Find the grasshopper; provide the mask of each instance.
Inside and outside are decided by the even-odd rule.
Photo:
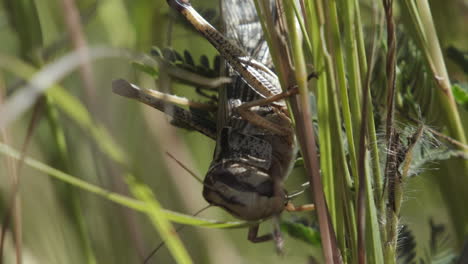
[[[204,180],[203,196],[209,204],[223,208],[234,216],[255,223],[249,228],[248,239],[253,242],[262,242],[276,238],[272,234],[258,235],[259,221],[279,215],[283,210],[298,211],[312,209],[311,206],[295,207],[289,202],[290,198],[282,185],[292,167],[297,151],[292,123],[284,98],[297,92],[294,88],[282,93],[278,78],[272,70],[272,62],[253,3],[249,0],[224,0],[222,10],[226,26],[226,37],[218,31],[193,9],[188,0],[167,0],[168,4],[177,11],[218,50],[229,66],[228,75],[232,78],[232,82],[220,88],[216,120],[211,120],[203,114],[186,110],[175,105],[176,99],[173,95],[167,95],[154,91],[143,90],[123,80],[114,81],[113,88],[117,94],[138,100],[162,111],[170,106],[171,111],[164,111],[171,115],[178,124],[200,132],[216,141],[214,156]],[[236,45],[229,40],[237,39]]]

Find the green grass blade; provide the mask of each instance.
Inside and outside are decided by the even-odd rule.
[[[89,183],[73,176],[51,167],[32,158],[26,157],[25,160],[25,164],[56,179],[102,197],[108,200],[137,211],[146,213],[150,210],[144,202],[128,197],[112,192],[106,190],[98,186]],[[242,221],[219,221],[209,220],[197,217],[186,215],[168,210],[163,210],[165,217],[171,221],[183,224],[208,228],[241,228],[250,225],[246,222]],[[0,143],[0,153],[14,158],[19,159],[20,155],[18,151],[5,144]]]
[[[105,127],[100,124],[95,124],[85,106],[68,92],[60,86],[56,86],[53,88],[48,90],[47,93],[50,97],[54,99],[54,104],[66,114],[82,128],[86,131],[89,131],[97,145],[98,145],[102,152],[108,155],[113,160],[122,165],[127,165],[127,157],[123,150],[116,144],[111,135]]]
[[[42,69],[29,78],[28,77],[29,82],[26,85],[22,87],[2,105],[0,107],[0,128],[6,127],[11,122],[15,120],[23,113],[32,106],[39,96],[68,74],[79,67],[80,63],[80,49],[67,54],[53,62],[41,68]],[[89,55],[92,60],[107,58],[113,58],[130,57],[129,53],[123,50],[106,47],[89,47]],[[2,68],[12,67],[3,61],[6,56],[1,54],[0,61]]]
[[[155,198],[151,190],[146,186],[137,182],[135,178],[127,174],[127,183],[133,195],[145,203],[145,204],[148,209],[146,213],[150,219],[153,225],[158,231],[165,242],[169,250],[177,263],[186,264],[193,263],[189,255],[171,223],[169,222],[160,205]]]
[[[90,114],[82,103],[72,96],[64,89],[60,85],[53,84],[47,93],[56,105],[81,127],[86,131],[89,131],[100,149],[115,161],[123,165],[126,165],[127,158],[125,154],[117,144],[113,140],[106,128],[99,124],[95,124],[92,119]],[[4,55],[0,55],[0,68],[1,68],[14,74],[21,78],[28,80],[36,73],[37,69],[33,66],[17,58]]]

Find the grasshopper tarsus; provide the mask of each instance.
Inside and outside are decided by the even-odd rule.
[[[290,202],[289,201],[286,205],[285,210],[289,212],[298,212],[311,211],[315,210],[315,205],[313,204],[303,204],[305,205],[296,206]]]
[[[280,255],[284,255],[283,254],[284,241],[278,226],[275,226],[273,233],[263,235],[259,236],[258,234],[259,228],[259,224],[257,224],[250,227],[249,226],[248,236],[248,240],[253,243],[261,243],[270,241],[274,240],[277,253]]]

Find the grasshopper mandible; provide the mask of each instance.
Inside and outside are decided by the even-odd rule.
[[[220,88],[217,115],[216,120],[208,120],[204,117],[173,105],[170,114],[179,122],[216,140],[215,153],[204,181],[203,197],[212,205],[221,207],[236,217],[245,220],[255,222],[249,229],[248,239],[253,242],[267,241],[274,237],[270,234],[258,236],[258,221],[279,215],[283,210],[295,211],[311,209],[309,206],[294,208],[289,202],[289,198],[283,184],[291,168],[296,155],[294,131],[284,98],[295,93],[295,88],[282,93],[277,76],[273,72],[271,59],[253,3],[248,0],[224,0],[223,16],[226,24],[226,37],[218,31],[193,9],[188,0],[168,0],[168,4],[184,16],[220,53],[230,67],[228,74],[234,81]],[[116,80],[114,84],[114,92],[127,97],[136,99],[163,111],[168,103],[123,80]],[[236,38],[238,46],[229,41]]]

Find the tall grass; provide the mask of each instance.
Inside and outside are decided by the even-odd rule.
[[[326,203],[322,207],[329,208],[328,212],[320,211],[320,204],[325,202],[317,196],[317,188],[322,189],[321,183],[312,181],[320,227],[332,223],[333,229],[321,229],[323,254],[327,263],[366,263],[395,263],[397,259],[398,230],[400,225],[400,210],[404,195],[404,185],[408,178],[408,164],[412,159],[414,145],[418,143],[422,128],[412,136],[413,140],[404,143],[396,126],[397,114],[408,115],[396,107],[398,92],[404,89],[397,84],[397,30],[396,3],[385,1],[372,9],[375,24],[366,28],[361,24],[360,11],[361,7],[357,1],[304,1],[298,6],[293,3],[284,3],[282,15],[286,17],[288,30],[280,31],[268,22],[272,15],[264,15],[265,29],[271,29],[267,35],[284,35],[269,38],[272,49],[277,49],[274,42],[281,39],[289,45],[289,52],[272,52],[277,69],[284,69],[288,61],[294,61],[287,70],[295,72],[296,81],[283,82],[283,87],[300,86],[302,100],[309,100],[309,90],[315,93],[317,100],[317,114],[319,133],[321,175]],[[446,126],[449,135],[461,143],[466,144],[465,134],[451,90],[449,79],[427,1],[408,2],[400,7],[407,10],[401,14],[410,14],[411,21],[404,25],[416,29],[417,34],[409,40],[418,43],[431,72],[426,78],[431,78],[443,92],[437,94],[441,104],[441,114],[447,122],[437,123],[442,127]],[[382,77],[387,85],[370,89],[370,80],[377,78],[371,71],[375,62],[371,49],[366,50],[364,46],[363,31],[373,32],[369,39],[377,38],[383,25],[386,40],[378,52],[383,55],[386,71]],[[446,197],[459,243],[465,235],[467,218],[463,215],[466,211],[456,205],[465,195],[461,190],[451,194],[441,189]],[[446,188],[452,181],[451,191],[466,185],[467,162],[459,159],[456,173],[443,180]],[[297,111],[293,97],[292,105],[298,131],[313,119],[304,119],[310,109],[307,102],[302,101]],[[377,89],[385,89],[387,96],[379,111],[381,120],[374,120],[375,111],[373,105],[378,101],[368,102]],[[309,85],[304,84],[307,74],[304,67],[307,63],[320,70],[317,81]],[[379,123],[386,126],[384,152],[378,150],[376,131],[380,129]],[[315,145],[314,140],[304,140],[302,132],[297,131],[298,139],[303,155],[307,157],[307,146]],[[314,174],[313,161],[305,159],[307,168],[312,178],[320,176]],[[424,86],[417,85],[413,89],[429,93]],[[309,47],[308,56],[304,55],[303,47]],[[292,54],[289,58],[279,57],[280,54]],[[259,14],[265,13],[265,8],[259,8]],[[320,221],[320,214],[324,214],[325,220]],[[416,107],[424,102],[414,101]],[[294,18],[289,10],[296,10]],[[383,14],[385,20],[376,21]],[[424,114],[416,118],[428,119]],[[379,161],[381,155],[386,165]],[[257,5],[267,2],[259,0]],[[287,74],[279,74],[284,78]]]
[[[451,79],[466,87],[467,79],[457,65],[447,62],[443,54],[448,43],[463,51],[468,41],[466,27],[458,27],[456,42],[441,38],[440,25],[447,25],[426,0],[369,2],[364,1],[324,0],[276,1],[282,12],[273,15],[267,0],[254,0],[283,90],[297,85],[300,93],[289,101],[303,163],[299,161],[287,185],[293,190],[304,181],[311,182],[311,188],[301,199],[305,204],[309,198],[316,204],[316,212],[285,216],[286,253],[283,258],[276,256],[270,244],[254,245],[245,243],[247,223],[233,220],[219,210],[211,209],[196,217],[190,216],[205,205],[201,193],[202,186],[164,155],[167,150],[201,175],[207,169],[214,143],[202,136],[172,128],[163,115],[121,99],[111,93],[112,79],[128,78],[148,88],[175,87],[175,92],[200,100],[188,87],[172,82],[165,68],[151,68],[152,76],[130,65],[141,58],[154,45],[163,47],[169,43],[178,51],[191,48],[190,54],[214,56],[215,52],[206,42],[180,22],[163,1],[23,1],[4,0],[0,9],[0,87],[3,98],[0,105],[0,127],[4,132],[0,147],[6,166],[0,166],[1,263],[141,263],[162,239],[168,251],[162,249],[148,262],[221,263],[303,263],[311,256],[326,263],[405,263],[414,253],[418,258],[436,240],[439,228],[434,222],[424,230],[421,224],[433,219],[445,225],[452,242],[443,249],[459,253],[467,233],[468,214],[464,204],[467,198],[468,168],[466,148],[466,112],[456,104]],[[405,201],[440,192],[441,200],[431,195],[420,202],[423,206],[406,205]],[[399,247],[398,241],[413,237],[414,247]],[[467,12],[460,8],[458,16],[451,17],[451,23],[464,20]],[[175,223],[195,227],[176,233]],[[209,9],[217,7],[194,2],[196,9]],[[445,254],[446,263],[455,260],[451,254]],[[462,1],[451,0],[451,6],[462,5]],[[423,168],[437,169],[420,174]]]

